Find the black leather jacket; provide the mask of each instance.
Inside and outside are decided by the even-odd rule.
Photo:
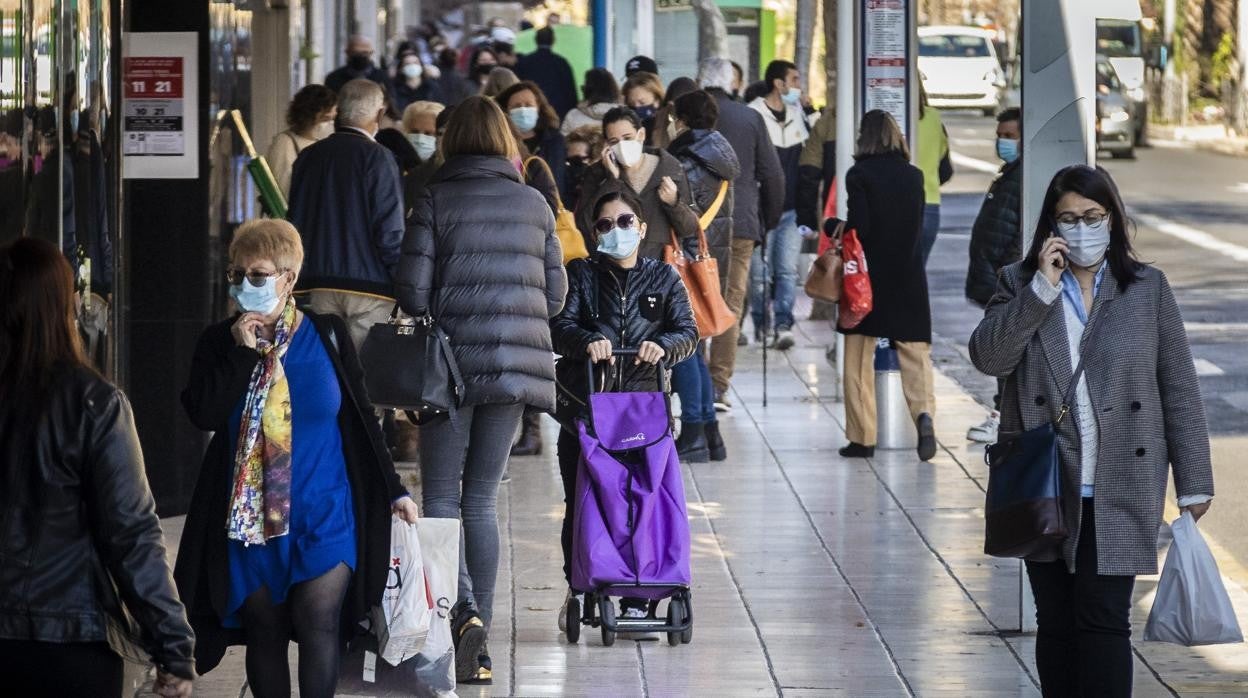
[[[624,288],[610,269],[611,263],[596,257],[572,261],[567,267],[569,288],[563,311],[551,321],[554,350],[561,355],[555,372],[560,387],[557,414],[565,424],[580,411],[573,405],[563,404],[569,396],[583,401],[588,389],[587,348],[594,341],[608,339],[616,349],[637,349],[645,340],[658,344],[665,352],[664,362],[668,368],[692,356],[698,342],[698,332],[687,292],[676,270],[665,262],[642,257],[628,275]],[[612,389],[628,391],[651,391],[656,389],[657,379],[653,367],[645,364],[634,368],[631,359],[616,359],[621,381]]]
[[[118,629],[138,640],[160,669],[185,678],[194,678],[193,656],[194,638],[172,579],[129,403],[121,391],[85,368],[59,368],[38,408],[26,402],[0,409],[0,461],[5,481],[0,491],[0,638],[64,643],[105,641]],[[122,610],[122,603],[142,632],[137,634]]]

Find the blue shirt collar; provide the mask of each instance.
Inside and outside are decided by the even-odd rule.
[[[1084,307],[1081,291],[1079,284],[1069,267],[1062,275],[1062,291],[1064,300],[1071,305],[1082,324],[1086,325],[1088,321],[1087,313]],[[1099,295],[1099,290],[1107,268],[1107,261],[1103,261],[1095,274],[1092,294],[1094,299]]]

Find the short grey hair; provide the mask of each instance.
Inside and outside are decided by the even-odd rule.
[[[370,123],[385,106],[385,96],[379,84],[367,79],[355,79],[345,83],[338,96],[338,119],[342,124],[357,127],[362,127]]]
[[[731,91],[735,80],[735,71],[730,60],[722,57],[708,57],[702,61],[698,75],[698,83],[702,89],[716,88],[729,92]]]

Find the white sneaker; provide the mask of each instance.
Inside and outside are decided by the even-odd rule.
[[[649,618],[648,610],[644,608],[626,608],[620,613],[619,618],[626,620],[645,620]],[[658,637],[655,633],[648,631],[625,631],[617,633],[620,639],[631,640],[651,640]]]
[[[570,588],[559,611],[558,620],[558,627],[560,631],[566,633],[568,628],[567,621],[567,610],[570,602],[574,597],[583,610],[583,594],[574,591]]]
[[[994,411],[984,422],[969,429],[967,435],[967,439],[974,442],[988,444],[996,443],[1000,424],[1000,416],[999,412]]]
[[[790,330],[780,330],[775,339],[774,346],[778,351],[786,351],[792,348],[795,344],[795,338],[793,332]]]

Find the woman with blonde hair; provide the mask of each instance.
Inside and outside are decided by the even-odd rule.
[[[633,109],[642,120],[644,126],[649,134],[655,134],[656,115],[664,102],[665,91],[657,75],[647,72],[638,72],[628,77],[622,87],[622,93],[625,105]],[[660,129],[665,129],[667,124],[660,124]]]
[[[434,420],[421,426],[420,453],[424,508],[428,516],[462,519],[463,531],[458,597],[452,612],[458,681],[491,683],[492,665],[486,644],[498,569],[497,490],[526,404],[549,413],[555,404],[554,359],[549,322],[562,308],[567,284],[552,211],[540,193],[523,183],[516,161],[520,152],[507,117],[493,100],[474,95],[455,108],[440,143],[444,162],[417,201],[409,221],[395,284],[402,310],[414,316],[430,315],[447,334],[466,388],[455,419]]]
[[[873,310],[854,328],[837,328],[846,336],[844,374],[847,446],[839,450],[842,457],[872,457],[877,436],[874,358],[878,338],[888,338],[899,355],[904,393],[918,432],[918,457],[925,462],[935,456],[936,446],[933,422],[935,404],[931,355],[931,315],[920,241],[925,197],[923,172],[910,164],[907,143],[891,114],[874,109],[863,116],[852,165],[846,176],[849,212],[846,230],[855,230],[865,252],[873,297]]]
[[[192,424],[213,434],[192,497],[174,574],[195,631],[197,669],[204,674],[219,663],[228,644],[245,644],[247,681],[257,698],[291,695],[287,647],[293,638],[299,645],[298,691],[305,696],[332,697],[337,683],[340,649],[372,607],[380,604],[388,572],[391,511],[413,524],[418,510],[396,473],[363,384],[363,373],[348,329],[340,317],[297,310],[292,295],[305,257],[300,237],[290,222],[261,218],[240,225],[230,245],[227,281],[239,313],[207,328],[200,337],[181,399]]]

